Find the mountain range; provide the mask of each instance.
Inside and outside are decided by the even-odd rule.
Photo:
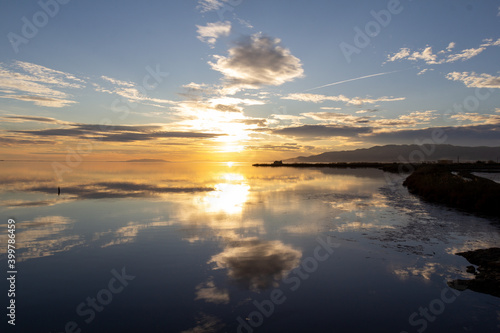
[[[447,160],[453,160],[454,162],[489,161],[498,161],[500,157],[500,147],[491,147],[483,146],[477,147],[457,146],[444,144],[434,145],[392,145],[376,146],[369,148],[350,150],[326,152],[321,154],[308,156],[301,156],[285,160],[282,162],[413,162]]]

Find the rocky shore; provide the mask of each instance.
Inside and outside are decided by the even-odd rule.
[[[482,249],[458,253],[457,254],[467,259],[472,264],[478,266],[477,269],[473,266],[468,266],[466,271],[475,274],[475,278],[471,280],[455,280],[447,283],[449,286],[460,290],[468,289],[474,291],[500,297],[500,248],[491,248],[489,249]]]

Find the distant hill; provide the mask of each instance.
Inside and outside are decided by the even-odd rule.
[[[301,156],[283,161],[286,162],[405,162],[409,160],[411,155],[413,160],[409,162],[420,162],[422,157],[427,161],[433,161],[446,159],[456,161],[460,157],[460,162],[497,160],[500,156],[500,147],[488,147],[484,146],[478,147],[474,147],[456,146],[444,144],[438,145],[427,145],[423,146],[413,145],[395,145],[375,146],[370,148],[342,151],[326,152],[321,154],[308,156]],[[402,156],[403,160],[398,157]]]
[[[124,161],[127,162],[169,162],[161,159],[133,159],[131,160]]]

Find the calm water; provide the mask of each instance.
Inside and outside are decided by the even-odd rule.
[[[254,168],[247,164],[107,163],[83,163],[65,174],[59,181],[50,163],[26,163],[0,162],[1,205],[0,266],[5,277],[7,269],[7,222],[10,217],[16,221],[17,258],[16,301],[16,326],[7,325],[6,313],[8,284],[2,279],[4,331],[24,332],[203,332],[500,332],[500,299],[467,290],[460,292],[449,288],[445,282],[459,278],[472,278],[466,271],[467,261],[453,253],[499,245],[500,229],[488,220],[427,204],[408,194],[398,178],[373,169],[359,170],[273,168]]]

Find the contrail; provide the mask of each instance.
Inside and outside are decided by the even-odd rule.
[[[332,83],[317,87],[306,90],[303,92],[307,92],[313,90],[322,88],[339,84],[357,80],[373,77],[378,76],[389,74],[397,72],[399,72],[402,70],[396,70],[398,71],[385,72],[374,74],[364,76],[356,78],[350,79],[345,80]]]

